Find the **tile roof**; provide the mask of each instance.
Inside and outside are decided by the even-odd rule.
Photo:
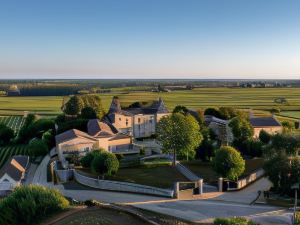
[[[8,160],[1,170],[0,171],[0,177],[1,177],[5,174],[7,174],[13,179],[16,181],[21,181],[22,178],[28,166],[29,161],[29,157],[28,156],[24,156],[18,155],[19,156],[14,156]]]
[[[66,141],[70,140],[74,138],[80,137],[87,138],[93,140],[97,140],[95,139],[91,136],[86,133],[76,129],[72,129],[67,131],[66,131],[60,134],[55,136],[56,144],[62,143]]]
[[[250,118],[250,124],[254,127],[262,127],[277,126],[281,126],[280,122],[279,122],[273,117],[257,117],[253,118]]]
[[[107,123],[99,121],[98,119],[92,119],[90,120],[89,121],[87,125],[88,133],[88,134],[94,137],[97,136],[99,137],[104,136],[110,136],[115,134],[115,133],[111,126],[110,127]]]

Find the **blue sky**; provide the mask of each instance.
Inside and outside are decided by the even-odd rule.
[[[0,0],[0,78],[158,78],[270,78],[300,78],[300,1],[258,0],[111,0],[104,1],[100,0],[25,0]]]

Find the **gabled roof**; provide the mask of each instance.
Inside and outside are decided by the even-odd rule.
[[[18,155],[19,156],[14,156],[8,160],[4,166],[0,171],[0,177],[2,177],[6,174],[10,177],[16,181],[20,181],[22,178],[28,166],[29,161],[29,157],[28,156],[24,156]]]
[[[96,139],[86,133],[76,129],[73,129],[66,131],[60,134],[55,136],[56,142],[56,144],[59,144],[72,139],[80,137],[90,139],[95,141]]]
[[[140,104],[126,108],[121,108],[120,103],[118,98],[114,97],[111,104],[108,115],[108,117],[112,123],[113,121],[114,123],[115,119],[114,114],[116,113],[121,114],[127,116],[131,116],[141,114],[160,114],[169,113],[169,112],[164,103],[162,99],[160,98],[157,100],[153,101],[151,105],[147,105],[147,106]]]
[[[250,124],[254,127],[272,127],[281,126],[280,122],[279,122],[273,117],[255,117],[253,118],[254,117],[250,118]]]
[[[115,133],[111,126],[110,127],[107,123],[99,121],[98,119],[93,119],[89,120],[89,121],[87,125],[88,133],[88,134],[94,137],[108,137],[114,135]]]

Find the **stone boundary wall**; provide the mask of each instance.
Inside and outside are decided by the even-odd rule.
[[[56,174],[61,182],[66,182],[74,178],[78,183],[94,188],[105,190],[124,192],[128,192],[144,194],[154,195],[166,197],[174,197],[174,190],[168,189],[159,188],[143,185],[136,184],[127,182],[123,182],[107,180],[97,179],[89,177],[86,176],[79,173],[75,170],[74,169],[70,169],[68,170],[55,170]]]
[[[123,192],[128,192],[153,195],[168,197],[173,197],[174,195],[174,190],[165,189],[142,185],[132,183],[115,181],[96,179],[85,176],[79,173],[75,170],[73,170],[74,178],[76,181],[84,185],[95,188],[106,190],[116,191]]]

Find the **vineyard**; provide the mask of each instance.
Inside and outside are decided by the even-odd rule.
[[[19,131],[23,124],[25,120],[26,119],[22,116],[1,116],[0,119],[0,124],[4,124],[11,128],[12,129],[17,133]]]
[[[15,155],[28,155],[28,149],[26,145],[14,145],[10,146],[0,147],[0,170],[2,167],[9,158]]]

